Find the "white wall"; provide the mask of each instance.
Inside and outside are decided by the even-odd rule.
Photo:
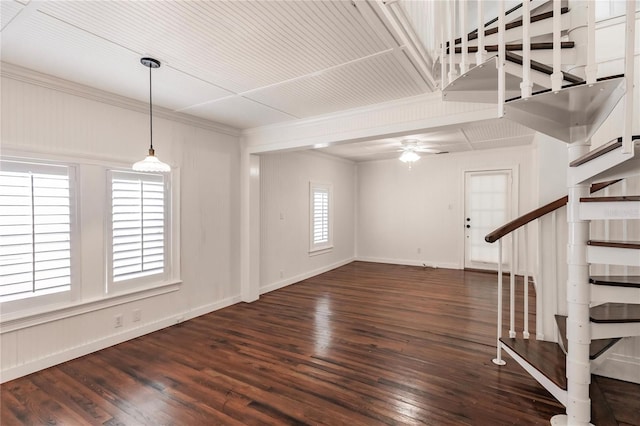
[[[262,155],[260,159],[261,189],[261,201],[260,292],[265,293],[350,262],[354,257],[355,201],[355,164],[349,161],[307,151],[292,152]],[[310,222],[309,203],[309,181],[333,184],[333,248],[330,252],[316,255],[309,255]]]
[[[84,186],[81,195],[90,198],[85,205],[97,207],[81,212],[82,230],[82,293],[75,305],[44,314],[2,323],[0,333],[1,379],[5,381],[216,309],[239,301],[239,137],[213,130],[215,126],[185,124],[190,121],[155,117],[154,122],[154,144],[158,157],[180,169],[181,263],[182,283],[165,292],[150,292],[139,298],[135,295],[109,299],[104,293],[104,262],[101,255],[104,251],[106,191],[106,176],[79,183]],[[119,107],[113,97],[108,103],[95,100],[99,95],[88,95],[80,88],[73,94],[69,93],[69,82],[62,82],[64,89],[57,90],[54,83],[28,82],[2,76],[2,147],[44,154],[56,154],[94,161],[112,161],[131,164],[145,156],[149,138],[148,115],[143,108],[128,108],[126,99]],[[124,314],[124,327],[114,328],[115,314]],[[141,321],[133,323],[133,309],[141,309]]]
[[[424,156],[410,168],[396,159],[358,163],[358,180],[359,184],[358,205],[357,257],[364,260],[417,265],[424,263],[430,266],[453,268],[462,268],[464,264],[464,171],[504,168],[515,168],[519,175],[519,212],[514,212],[514,218],[535,206],[535,198],[530,197],[535,188],[534,182],[535,166],[533,146],[518,147],[430,156]]]

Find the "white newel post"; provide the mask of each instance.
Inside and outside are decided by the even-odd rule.
[[[590,370],[589,351],[591,340],[589,313],[590,293],[589,280],[589,269],[586,255],[587,243],[589,236],[589,222],[579,218],[580,197],[588,197],[590,193],[588,183],[568,187],[569,199],[567,207],[568,236],[567,251],[568,274],[567,285],[567,308],[568,314],[567,325],[568,352],[566,361],[567,389],[568,393],[566,411],[566,415],[552,417],[551,425],[573,425],[577,426],[590,424],[590,408],[589,387],[591,376]],[[574,142],[569,145],[569,163],[588,152],[590,141]]]

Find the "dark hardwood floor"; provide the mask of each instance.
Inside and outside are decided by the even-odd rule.
[[[281,424],[374,425],[378,424],[479,425],[547,425],[551,416],[562,413],[564,408],[507,356],[507,366],[497,367],[490,361],[495,355],[495,274],[356,262],[263,296],[253,304],[239,304],[1,385],[1,425],[71,424],[138,425],[258,425]],[[630,413],[624,394],[618,392],[616,401]],[[629,398],[638,406],[638,393]]]

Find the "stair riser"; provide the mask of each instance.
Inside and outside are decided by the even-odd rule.
[[[640,304],[640,288],[618,287],[590,284],[591,294],[591,301],[596,302],[627,303]]]
[[[594,246],[587,246],[587,259],[588,263],[628,266],[636,266],[640,267],[640,250],[623,248]]]
[[[640,175],[640,156],[638,153],[634,158],[629,154],[619,154],[621,158],[623,155],[627,156],[622,158],[618,164],[613,166],[609,169],[605,169],[598,173],[591,174],[590,176],[585,176],[583,179],[577,178],[575,183],[586,182],[590,182],[606,180],[623,179],[635,176]]]
[[[522,66],[518,64],[507,61],[505,64],[505,72],[511,76],[514,81],[513,85],[517,88],[515,96],[506,95],[506,99],[510,99],[521,95],[519,88],[522,80],[523,70]],[[531,72],[531,82],[534,86],[532,92],[550,88],[551,86],[551,80],[549,75],[532,69]]]
[[[621,201],[619,202],[583,202],[580,206],[580,220],[611,220],[634,219],[640,219],[640,201]]]
[[[573,167],[569,169],[569,184],[574,185],[593,180],[595,176],[598,176],[598,180],[608,180],[599,176],[604,173],[612,174],[616,171],[611,169],[627,161],[636,161],[636,159],[632,159],[632,155],[628,154],[623,154],[621,149],[617,149],[593,159],[577,167]],[[635,174],[640,174],[635,164],[631,169],[632,171],[636,170]],[[621,176],[622,179],[629,176]]]
[[[591,339],[602,339],[620,337],[640,336],[640,323],[595,323],[591,322]]]

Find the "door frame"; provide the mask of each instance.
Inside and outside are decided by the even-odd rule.
[[[519,163],[507,165],[499,165],[491,167],[473,168],[468,168],[460,169],[461,182],[460,183],[460,191],[462,203],[462,207],[460,212],[459,223],[461,223],[459,237],[462,242],[462,246],[460,254],[460,264],[464,270],[466,266],[466,250],[467,248],[465,227],[466,223],[465,218],[467,205],[466,190],[466,173],[500,171],[509,170],[512,176],[511,189],[511,211],[509,220],[513,220],[519,216],[519,190],[520,186],[519,171]],[[504,265],[503,271],[506,272],[510,271],[512,265]],[[516,272],[518,269],[518,258],[516,257],[514,261]]]

